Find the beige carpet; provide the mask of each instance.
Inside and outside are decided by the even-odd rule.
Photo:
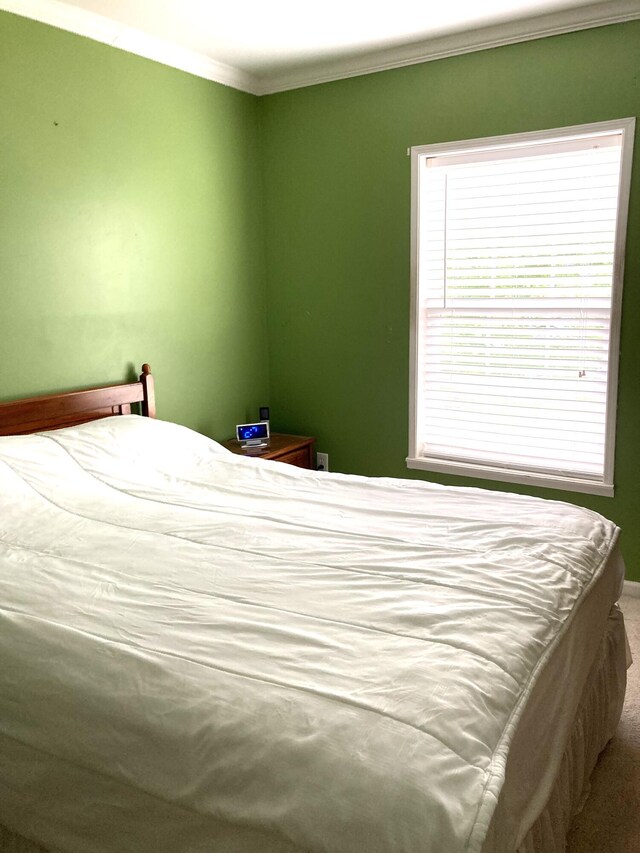
[[[628,684],[624,708],[617,734],[601,755],[591,780],[591,792],[582,812],[574,821],[569,836],[567,853],[640,853],[640,599],[624,596],[619,603],[623,612],[634,661],[628,672]]]

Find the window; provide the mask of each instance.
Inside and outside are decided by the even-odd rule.
[[[412,148],[412,315],[409,467],[612,495],[620,308],[634,118],[558,130]]]

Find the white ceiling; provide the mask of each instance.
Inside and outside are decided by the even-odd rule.
[[[347,0],[327,0],[312,4],[299,0],[244,0],[237,2],[210,0],[5,0],[0,7],[67,29],[257,94],[404,65],[461,52],[640,17],[640,0],[445,0],[437,3],[415,0],[397,0],[382,3]]]

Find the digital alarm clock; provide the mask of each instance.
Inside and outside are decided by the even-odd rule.
[[[245,447],[251,447],[266,446],[270,435],[268,422],[260,422],[256,423],[236,425],[236,436],[239,443]]]

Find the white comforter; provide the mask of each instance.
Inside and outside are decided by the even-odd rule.
[[[501,787],[510,740],[523,706],[548,655],[571,620],[572,608],[598,576],[617,538],[617,527],[595,513],[567,504],[478,490],[446,488],[425,483],[309,472],[262,460],[241,458],[183,427],[131,416],[35,436],[0,439],[0,733],[9,738],[192,811],[241,826],[271,830],[304,850],[445,853],[480,850]]]

